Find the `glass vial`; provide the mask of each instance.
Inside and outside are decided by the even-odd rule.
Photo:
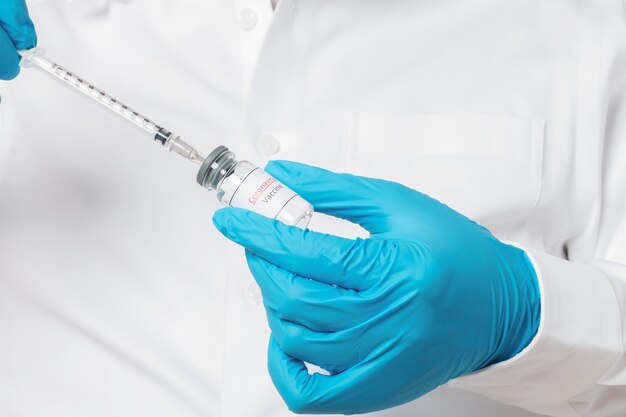
[[[216,190],[219,201],[228,206],[243,208],[280,221],[285,224],[305,228],[308,224],[313,213],[313,206],[292,190],[257,166],[247,161],[237,161],[234,154],[224,146],[218,146],[204,161],[198,173],[197,179],[198,183],[209,190]]]

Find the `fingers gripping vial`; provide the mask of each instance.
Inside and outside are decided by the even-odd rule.
[[[259,168],[247,161],[236,161],[233,153],[224,146],[219,146],[206,158],[197,150],[179,137],[127,105],[116,99],[76,74],[48,59],[42,49],[37,48],[19,52],[22,57],[20,65],[25,68],[35,68],[44,73],[146,133],[171,152],[178,154],[191,161],[201,165],[197,178],[198,183],[208,190],[216,190],[219,201],[226,205],[247,209],[278,220],[286,224],[301,227],[307,226],[313,213],[313,207],[293,191]]]

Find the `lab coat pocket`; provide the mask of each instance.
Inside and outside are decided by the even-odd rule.
[[[545,121],[534,118],[499,114],[467,113],[406,113],[374,112],[370,113],[351,113],[349,119],[349,153],[352,172],[371,177],[383,178],[401,183],[431,196],[484,225],[494,227],[524,218],[534,208],[540,195],[542,174],[542,161]]]

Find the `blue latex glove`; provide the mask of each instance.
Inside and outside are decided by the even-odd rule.
[[[0,0],[0,79],[5,80],[9,80],[15,78],[19,72],[19,64],[20,58],[16,50],[21,50],[30,49],[36,46],[37,39],[33,23],[29,16],[27,8],[24,0]]]
[[[212,221],[224,235],[247,248],[248,264],[262,291],[272,335],[269,345],[269,370],[273,381],[289,408],[296,413],[363,413],[387,408],[413,400],[454,378],[513,357],[530,343],[538,328],[540,313],[540,297],[534,269],[524,251],[499,241],[486,229],[432,198],[396,183],[332,172],[291,162],[271,162],[265,169],[312,203],[316,210],[360,224],[372,234],[369,239],[351,240],[286,226],[278,222],[241,209],[225,208],[216,212]],[[329,376],[318,374],[309,375],[303,361],[319,365],[333,373]]]

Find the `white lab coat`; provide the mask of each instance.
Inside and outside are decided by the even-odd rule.
[[[241,157],[261,164],[269,158],[289,159],[337,170],[398,181],[434,196],[489,228],[499,237],[523,246],[533,258],[541,283],[542,323],[532,345],[511,360],[448,384],[423,398],[375,416],[531,416],[505,403],[556,416],[626,416],[626,170],[626,6],[622,0],[481,0],[407,1],[341,0],[327,1],[281,0],[274,13],[270,0],[73,0],[31,1],[31,12],[47,54],[206,151],[225,143]],[[258,292],[245,265],[243,250],[223,238],[210,224],[217,198],[194,183],[197,168],[31,69],[1,88],[0,123],[0,416],[54,417],[171,416],[277,417],[290,415],[267,376],[265,351],[269,332]],[[363,232],[318,214],[310,227],[350,237]]]

